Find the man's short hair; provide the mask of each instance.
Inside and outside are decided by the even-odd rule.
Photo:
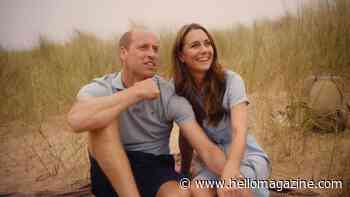
[[[127,49],[128,49],[130,45],[132,42],[132,36],[133,32],[150,32],[154,33],[152,31],[147,28],[143,26],[137,26],[130,29],[130,30],[126,32],[120,37],[119,44],[119,49],[121,49],[123,47]]]
[[[131,42],[132,32],[133,31],[128,31],[124,33],[121,37],[119,41],[119,48],[125,47],[124,48],[128,49],[129,46]]]

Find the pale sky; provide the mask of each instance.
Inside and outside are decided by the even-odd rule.
[[[171,1],[165,0],[57,0],[0,0],[0,45],[9,49],[30,48],[36,44],[39,35],[45,35],[49,40],[62,41],[69,39],[73,34],[74,30],[91,32],[104,39],[108,39],[119,33],[127,30],[131,21],[143,24],[155,30],[164,29],[168,29],[176,31],[179,26],[191,22],[195,22],[200,23],[207,27],[229,27],[237,22],[247,24],[257,19],[266,18],[276,18],[282,15],[288,10],[293,12],[299,3],[307,0],[173,0]]]

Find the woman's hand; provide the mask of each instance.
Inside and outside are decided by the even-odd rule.
[[[248,197],[252,196],[250,191],[249,189],[241,188],[237,187],[239,186],[244,187],[244,178],[240,173],[240,171],[239,166],[235,166],[234,163],[228,162],[225,166],[223,171],[222,174],[221,179],[225,184],[224,188],[219,188],[217,191],[219,197]]]

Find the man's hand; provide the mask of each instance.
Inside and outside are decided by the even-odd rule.
[[[151,78],[138,82],[136,82],[133,87],[140,97],[141,97],[146,100],[150,100],[158,98],[160,94],[159,88],[156,82],[153,78]]]

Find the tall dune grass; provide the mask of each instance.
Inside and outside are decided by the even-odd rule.
[[[287,171],[294,170],[292,175],[310,179],[319,178],[336,178],[350,180],[350,168],[348,134],[329,134],[322,136],[308,132],[298,121],[296,116],[287,123],[280,124],[285,120],[276,118],[279,112],[287,113],[288,116],[298,113],[298,104],[305,99],[302,93],[304,79],[310,75],[318,75],[322,74],[339,76],[350,81],[350,0],[319,0],[308,6],[300,7],[297,12],[292,14],[287,11],[283,17],[275,20],[257,20],[251,25],[234,24],[224,29],[210,29],[214,36],[218,48],[221,62],[224,66],[237,72],[242,76],[246,83],[248,91],[257,108],[255,112],[256,117],[252,122],[256,124],[255,133],[259,141],[277,167],[290,167],[283,162],[294,164]],[[54,43],[41,36],[38,46],[29,50],[10,51],[0,47],[0,126],[15,120],[33,123],[41,122],[49,115],[64,114],[73,102],[76,94],[80,87],[95,77],[121,69],[116,46],[118,38],[107,41],[98,38],[91,34],[77,31],[72,39],[63,44]],[[176,32],[164,31],[160,32],[161,48],[161,74],[168,75],[171,63],[170,58],[171,48]],[[290,106],[289,111],[285,111],[285,106]],[[347,88],[350,94],[350,86],[346,83]],[[291,178],[288,174],[287,179]]]
[[[306,75],[324,73],[338,75],[349,78],[350,56],[350,1],[340,0],[331,1],[321,0],[311,6],[301,7],[295,15],[286,11],[286,15],[277,20],[257,20],[252,26],[240,25],[233,25],[225,29],[211,29],[218,45],[221,60],[223,65],[240,73],[246,81],[249,93],[260,90],[269,89],[274,82],[279,81],[290,94],[290,98],[296,97],[295,84],[304,79]],[[111,72],[120,69],[117,57],[116,40],[104,41],[93,35],[81,32],[76,32],[75,36],[64,44],[54,43],[42,37],[38,46],[30,50],[14,51],[0,50],[0,81],[1,85],[0,92],[0,112],[1,122],[5,122],[19,119],[29,121],[39,120],[49,114],[62,113],[72,102],[78,89],[90,80],[107,72]],[[170,56],[171,46],[174,39],[175,32],[161,32],[161,51],[162,73],[167,72],[170,65]]]

